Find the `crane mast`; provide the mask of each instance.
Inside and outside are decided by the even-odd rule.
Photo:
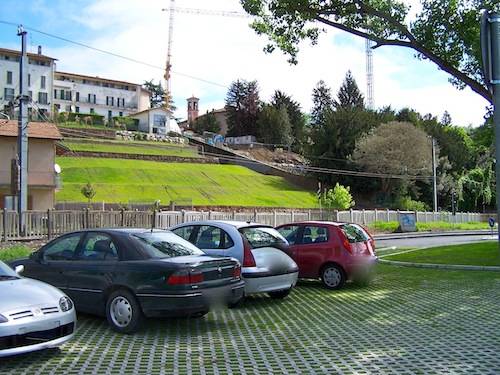
[[[373,48],[372,50],[373,43],[370,39],[366,39],[366,68],[367,90],[367,108],[373,110],[375,106],[374,99],[374,93],[373,70]]]

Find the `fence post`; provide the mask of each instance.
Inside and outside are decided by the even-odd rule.
[[[374,219],[376,223],[378,220],[378,210],[376,209],[374,209]]]
[[[273,227],[276,227],[277,225],[277,215],[276,210],[273,210]]]
[[[334,215],[333,220],[337,222],[339,221],[339,210],[334,210],[333,214],[334,212]]]
[[[362,224],[365,225],[366,225],[366,214],[365,209],[362,209]]]
[[[308,221],[312,220],[311,219],[311,211],[309,208],[308,213]]]
[[[295,214],[293,210],[291,212],[291,221],[292,223],[295,222]]]
[[[213,211],[209,210],[208,215],[208,220],[211,220],[212,218],[212,212]]]
[[[257,209],[254,209],[253,220],[255,222],[257,222]]]
[[[124,227],[125,221],[125,217],[124,210],[125,209],[121,208],[120,213],[120,226],[123,227]]]
[[[47,237],[49,241],[51,240],[52,236],[52,226],[51,219],[52,219],[51,215],[51,211],[49,208],[47,211]]]
[[[390,211],[388,208],[386,211],[386,222],[390,222]]]
[[[153,209],[152,218],[152,228],[156,228],[156,213],[157,213],[156,209]]]
[[[84,208],[84,227],[86,230],[89,226],[89,210],[88,208]]]
[[[183,210],[181,210],[182,223],[185,223],[186,221],[186,212],[183,208]]]
[[[353,210],[351,209],[349,210],[350,216],[350,222],[354,222],[354,217]]]
[[[7,210],[5,207],[3,210],[3,238],[4,242],[7,242]]]
[[[232,220],[235,220],[236,214],[235,210],[233,210],[232,213]]]
[[[415,222],[416,222],[420,221],[418,219],[418,211],[416,210],[414,211],[415,217]]]

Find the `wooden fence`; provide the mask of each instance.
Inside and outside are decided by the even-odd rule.
[[[163,211],[159,212],[145,211],[122,211],[68,210],[28,211],[23,213],[26,225],[26,229],[23,234],[19,229],[17,212],[4,209],[0,217],[0,238],[4,241],[19,239],[30,239],[51,238],[75,230],[90,228],[130,227],[151,228],[166,228],[183,222],[207,220],[225,220],[250,221],[275,226],[291,222],[310,220],[324,220],[353,222],[361,224],[368,224],[378,221],[398,221],[398,211],[390,210],[375,210],[321,211],[317,210],[297,211],[270,211],[260,212],[256,210],[243,212],[189,211]],[[491,215],[476,213],[458,213],[454,216],[447,212],[416,212],[417,222],[429,222],[442,221],[455,223],[474,222],[486,222]]]

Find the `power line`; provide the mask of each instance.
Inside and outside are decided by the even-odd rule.
[[[56,35],[39,30],[28,26],[24,26],[25,29],[56,39],[72,44],[92,50],[118,58],[126,60],[134,63],[139,64],[163,71],[165,70],[164,67],[158,66],[150,63],[126,56],[110,51],[94,47],[90,45],[76,41],[71,40],[67,38]],[[208,80],[188,74],[176,71],[172,71],[172,73],[181,76],[195,80],[227,89],[228,86],[220,83]],[[18,24],[11,22],[0,20],[0,23],[12,26],[18,26]]]

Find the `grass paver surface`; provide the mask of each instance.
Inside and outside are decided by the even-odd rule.
[[[74,339],[63,346],[60,351],[43,351],[0,361],[1,375],[38,374],[334,374],[340,373],[377,374],[421,374],[436,373],[459,374],[500,374],[500,342],[498,332],[500,321],[500,273],[412,269],[379,264],[375,280],[367,287],[349,284],[341,291],[327,291],[317,282],[301,282],[286,300],[278,301],[263,296],[251,298],[240,308],[215,311],[200,319],[150,319],[136,335],[124,335],[113,332],[104,319],[86,315],[79,315],[78,329]]]
[[[309,208],[317,206],[317,201],[314,193],[293,185],[280,177],[263,175],[241,166],[227,165],[187,163],[168,163],[138,160],[61,157],[57,157],[57,163],[61,165],[63,187],[56,195],[57,201],[85,201],[80,189],[90,180],[96,191],[94,202],[105,201],[109,203],[150,202],[160,199],[163,204],[167,204],[172,200],[192,199],[193,205],[257,206]]]
[[[392,261],[398,261],[418,263],[445,264],[460,265],[493,266],[500,266],[500,252],[498,248],[498,242],[494,241],[474,243],[464,245],[455,245],[422,249],[388,256],[383,258]]]

